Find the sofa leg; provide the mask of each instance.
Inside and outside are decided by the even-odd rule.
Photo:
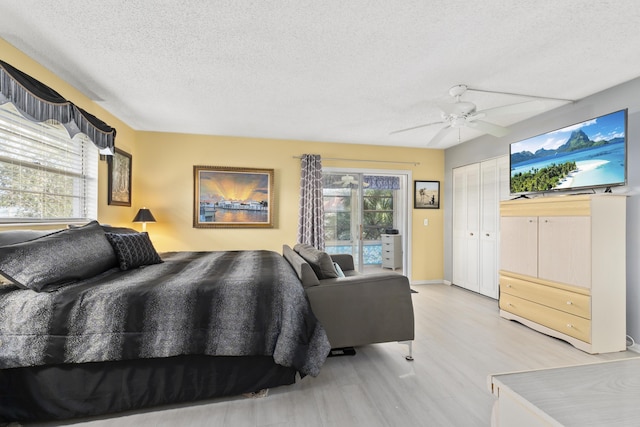
[[[404,344],[408,346],[409,350],[409,354],[405,356],[405,359],[408,361],[413,361],[414,359],[412,355],[412,341],[399,341],[400,344]]]

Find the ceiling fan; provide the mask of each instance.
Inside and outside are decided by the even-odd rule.
[[[525,113],[539,110],[545,108],[540,99],[573,102],[572,100],[534,96],[469,88],[466,84],[460,84],[449,88],[449,94],[455,101],[450,103],[439,103],[438,105],[441,110],[441,120],[394,131],[389,134],[395,134],[435,125],[444,125],[428,143],[429,146],[437,146],[453,129],[469,128],[498,137],[502,137],[509,133],[509,129],[491,122],[483,120],[486,116],[495,116],[505,114]],[[462,95],[468,91],[493,93],[526,97],[536,99],[483,110],[478,110],[474,103],[462,100]]]
[[[358,184],[358,180],[353,176],[348,174],[343,176],[342,176],[339,181],[335,182],[335,184],[340,184],[344,187],[357,186]],[[370,183],[364,182],[362,183],[363,187],[368,187]]]

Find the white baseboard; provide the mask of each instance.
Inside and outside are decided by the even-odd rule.
[[[632,351],[639,353],[640,353],[640,344],[636,344],[638,343],[635,344],[626,348],[629,350]]]
[[[418,285],[426,285],[441,284],[445,283],[446,285],[446,282],[442,280],[425,280],[423,281],[413,281],[411,282],[411,286]]]

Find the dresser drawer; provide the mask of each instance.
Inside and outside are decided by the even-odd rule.
[[[508,294],[546,306],[555,309],[587,319],[591,319],[591,296],[532,282],[508,276],[500,275],[499,281],[501,294]]]
[[[591,343],[591,321],[582,317],[577,316],[508,294],[501,294],[499,305],[501,309],[522,317],[549,328],[587,343]]]

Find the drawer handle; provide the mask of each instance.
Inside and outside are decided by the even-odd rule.
[[[569,328],[573,328],[573,325],[571,324],[567,324],[568,329]]]
[[[470,236],[473,236],[475,234],[471,233],[470,232]]]
[[[572,301],[567,301],[566,304],[569,305],[573,305]]]

